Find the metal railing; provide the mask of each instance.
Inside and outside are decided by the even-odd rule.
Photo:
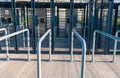
[[[38,50],[37,55],[37,78],[41,78],[41,46],[43,41],[47,36],[49,33],[49,60],[52,61],[51,58],[51,29],[49,29],[39,40],[37,47]]]
[[[28,49],[27,47],[28,51],[28,61],[30,61],[30,44],[29,31],[28,29],[26,29],[16,32],[10,34],[5,36],[0,37],[0,41],[2,41],[11,37],[15,36],[24,32],[27,32],[27,37],[28,41],[27,39],[28,43],[27,42],[28,46]],[[7,50],[6,48],[7,54],[6,52],[7,58],[8,62],[9,60],[9,54],[8,50],[8,45],[7,46],[6,44]],[[8,42],[7,40],[7,45],[8,43]]]
[[[117,41],[120,41],[120,38],[114,36],[110,34],[104,32],[102,31],[96,30],[94,31],[93,40],[92,53],[92,62],[94,62],[95,49],[95,42],[96,38],[94,37],[96,37],[96,33],[98,33],[102,35],[110,38],[114,40],[115,40],[114,46],[113,59],[112,61],[115,62],[116,50],[117,45]]]
[[[85,78],[85,66],[86,52],[86,43],[84,39],[74,30],[72,30],[72,44],[71,49],[72,47],[71,52],[71,61],[73,61],[73,36],[75,35],[81,43],[82,45],[82,60],[81,73],[81,77],[79,78]]]
[[[5,41],[6,45],[6,57],[8,61],[10,59],[7,58],[8,54],[8,39],[6,37],[6,43]],[[6,28],[1,28],[0,31],[4,31],[5,33],[5,35],[7,35],[7,31]]]
[[[115,59],[117,47],[117,41],[119,40],[115,39],[114,46],[114,53],[113,60],[115,63]],[[116,32],[115,36],[118,37],[118,33],[120,33],[120,30],[116,31]]]

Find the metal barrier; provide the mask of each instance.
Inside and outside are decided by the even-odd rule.
[[[29,31],[28,29],[26,29],[16,32],[10,34],[5,36],[0,37],[0,41],[2,41],[9,38],[22,33],[25,32],[27,32],[28,45],[28,61],[30,61],[30,44]],[[9,62],[9,57],[8,46],[6,44],[7,49],[6,49],[7,51],[6,56],[7,54],[7,59]],[[8,45],[8,42],[7,43]]]
[[[84,39],[74,30],[72,32],[72,44],[71,49],[72,47],[71,54],[71,61],[73,61],[73,36],[75,35],[81,43],[82,45],[82,60],[81,73],[81,78],[85,78],[85,66],[86,52],[86,43]]]
[[[115,40],[114,46],[113,59],[112,61],[115,62],[116,50],[117,45],[117,41],[120,41],[120,38],[114,36],[110,34],[103,32],[104,31],[95,30],[94,32],[93,39],[93,43],[92,52],[93,50],[92,55],[92,62],[94,62],[94,58],[95,50],[95,42],[96,38],[94,37],[96,37],[96,33],[98,33],[105,36]]]
[[[6,57],[8,61],[9,59],[7,58],[8,54],[8,39],[6,37]],[[5,33],[5,35],[7,35],[7,31],[6,28],[1,28],[0,31],[4,31]]]
[[[116,51],[117,47],[117,39],[115,39],[114,48],[114,52],[113,61],[115,62]],[[115,36],[118,37],[118,33],[120,33],[120,30],[116,31],[116,32]]]
[[[51,58],[51,29],[49,29],[39,40],[37,50],[38,48],[37,57],[37,75],[38,77],[36,78],[41,78],[41,48],[42,42],[47,36],[49,33],[49,60],[52,61]]]

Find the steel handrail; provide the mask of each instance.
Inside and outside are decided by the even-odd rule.
[[[85,66],[86,52],[86,41],[74,30],[72,30],[72,45],[71,49],[72,47],[71,54],[71,61],[73,61],[73,36],[75,35],[81,43],[82,45],[82,60],[81,73],[81,78],[85,78]]]
[[[2,41],[11,37],[15,36],[24,32],[27,32],[28,45],[28,61],[30,61],[30,44],[29,31],[28,29],[23,29],[25,30],[18,31],[5,36],[0,37],[0,41]],[[9,62],[9,51],[7,55],[7,59]],[[8,42],[7,41],[7,43],[8,43]],[[6,46],[7,46],[7,45],[6,44]]]
[[[96,30],[94,31],[93,40],[92,53],[92,62],[94,62],[95,49],[95,42],[96,38],[94,37],[96,37],[96,33],[98,33],[105,36],[110,38],[114,40],[115,40],[114,46],[113,59],[112,61],[115,62],[116,50],[116,45],[117,47],[116,43],[117,45],[117,41],[120,41],[120,38],[114,36],[110,34],[109,34],[102,31]]]
[[[8,57],[8,39],[6,37],[6,56],[7,60],[9,60]],[[6,36],[7,34],[7,29],[5,28],[1,28],[0,31],[4,31],[5,33]]]
[[[41,78],[41,46],[43,41],[47,36],[49,33],[49,59],[51,62],[51,29],[49,29],[39,40],[37,47],[38,47],[37,50],[38,48],[37,57],[37,78]]]

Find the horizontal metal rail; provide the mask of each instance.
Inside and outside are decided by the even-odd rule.
[[[16,32],[10,34],[5,36],[0,37],[0,41],[2,41],[9,38],[20,34],[24,32],[27,32],[27,37],[28,41],[27,39],[28,43],[27,42],[28,46],[28,61],[30,61],[30,44],[29,31],[28,29],[26,29]],[[9,51],[7,55],[7,60],[9,60]],[[8,45],[8,42],[7,43]],[[7,45],[6,44],[6,46],[7,46]]]
[[[51,29],[49,29],[39,40],[37,47],[38,50],[37,55],[37,78],[41,78],[41,46],[43,41],[47,36],[49,33],[49,59],[51,62]]]
[[[85,65],[86,53],[86,43],[84,39],[74,30],[72,32],[72,46],[71,57],[71,61],[73,61],[73,36],[75,35],[81,43],[82,47],[82,60],[81,73],[81,77],[79,78],[85,78]]]
[[[9,60],[8,55],[8,39],[6,37],[6,59]],[[7,29],[5,28],[1,28],[0,31],[4,31],[5,33],[6,36],[7,34]]]
[[[94,62],[95,49],[95,42],[96,38],[94,37],[96,37],[96,33],[100,34],[107,37],[112,39],[115,40],[114,46],[113,59],[112,61],[115,62],[116,49],[115,51],[116,47],[116,43],[117,44],[116,40],[119,41],[120,41],[120,38],[114,36],[110,34],[109,34],[102,31],[96,30],[94,31],[93,40],[92,53],[92,62]]]

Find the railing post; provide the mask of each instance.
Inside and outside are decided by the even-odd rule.
[[[113,61],[111,62],[116,62],[115,59],[117,46],[117,39],[115,39],[114,46],[113,57]],[[118,30],[115,35],[117,38],[118,36]]]
[[[117,39],[115,39],[114,46],[113,57],[113,62],[116,62],[115,59],[117,46]]]
[[[8,39],[6,37],[6,58],[9,62],[9,57],[8,46]],[[5,30],[5,35],[7,35],[7,30]]]
[[[41,40],[39,40],[38,50],[37,55],[37,78],[41,78]]]
[[[29,30],[27,31],[27,35],[28,39],[27,37],[28,41],[28,61],[30,61],[30,39],[29,34]]]
[[[81,73],[80,78],[85,78],[85,65],[86,53],[86,43],[84,39],[74,30],[73,31],[74,33],[77,38],[78,38],[82,45],[82,60]]]
[[[10,24],[8,24],[7,31],[8,31],[7,34],[10,34]],[[10,37],[8,40],[8,45],[10,48]]]
[[[49,61],[52,61],[51,56],[51,31],[50,29],[49,38]]]
[[[23,47],[25,47],[25,33],[23,33]],[[24,25],[23,28],[21,29],[24,29]]]
[[[7,37],[5,41],[6,45],[6,60],[10,61],[9,60],[9,58],[8,45],[8,39]],[[0,31],[4,31],[5,33],[5,37],[8,33],[6,28],[1,28]]]
[[[72,30],[72,34],[71,43],[71,57],[70,55],[71,59],[71,62],[73,62],[73,44],[74,32]]]
[[[96,31],[94,31],[93,40],[92,53],[92,62],[94,62],[94,57],[95,49],[95,45],[96,35]]]
[[[86,43],[87,42],[83,41],[82,46],[82,60],[81,73],[81,78],[85,78],[85,65],[86,59],[85,61],[86,57]]]

